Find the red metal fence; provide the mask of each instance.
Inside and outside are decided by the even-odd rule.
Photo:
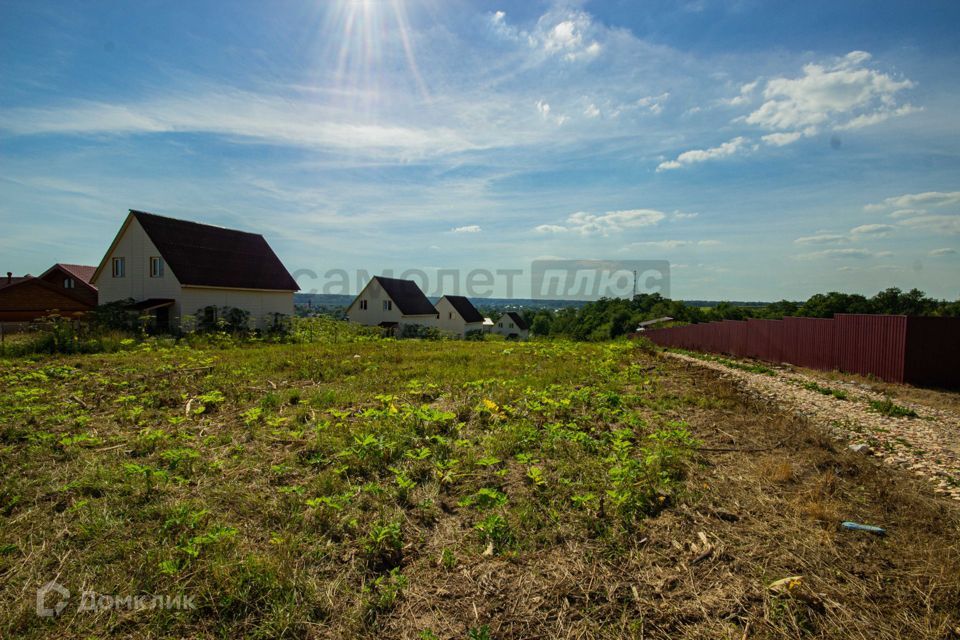
[[[773,320],[721,321],[646,331],[642,335],[658,345],[727,354],[824,370],[837,370],[864,375],[872,375],[885,381],[960,389],[960,318],[921,317],[857,314],[836,314],[832,319],[795,317]]]

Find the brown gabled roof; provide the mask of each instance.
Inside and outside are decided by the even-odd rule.
[[[414,281],[378,276],[374,277],[403,315],[436,315],[437,311]]]
[[[454,308],[466,323],[472,323],[483,322],[484,318],[474,306],[469,299],[464,296],[448,295],[442,296],[447,299]]]
[[[94,293],[97,292],[97,287],[91,283],[92,278],[98,267],[92,266],[67,264],[63,263],[56,263],[38,277],[45,278],[53,271],[58,269],[62,272],[78,280],[81,284]]]
[[[54,266],[58,266],[67,271],[83,282],[90,284],[93,275],[96,270],[96,266],[56,263],[58,264]]]
[[[181,285],[297,291],[299,287],[262,235],[167,217],[130,209],[130,214],[140,223]]]

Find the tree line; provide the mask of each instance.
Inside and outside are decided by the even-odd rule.
[[[817,317],[828,318],[837,313],[853,313],[940,316],[960,317],[960,299],[953,301],[933,299],[917,288],[905,292],[898,288],[888,288],[869,298],[862,295],[833,292],[814,295],[804,302],[784,300],[760,306],[744,306],[724,301],[712,307],[702,307],[663,297],[659,294],[639,294],[632,299],[604,298],[577,308],[570,307],[555,311],[545,310],[525,310],[521,313],[535,335],[566,337],[578,340],[606,340],[634,332],[641,321],[671,316],[673,324],[698,323],[722,320],[777,319],[787,316]]]

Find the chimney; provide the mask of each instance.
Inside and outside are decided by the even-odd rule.
[[[12,281],[12,272],[7,272],[7,284],[10,284]]]

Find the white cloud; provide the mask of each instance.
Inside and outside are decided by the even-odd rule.
[[[883,236],[888,234],[896,228],[894,226],[885,224],[867,224],[865,225],[861,225],[851,229],[850,233],[856,235],[860,235]]]
[[[750,83],[746,83],[740,87],[740,92],[736,97],[721,100],[721,103],[733,106],[739,106],[749,103],[752,99],[752,95],[756,88],[760,80],[757,80]]]
[[[770,130],[806,129],[811,134],[825,127],[840,129],[857,128],[916,111],[911,105],[896,106],[897,93],[915,86],[909,79],[898,80],[887,74],[862,66],[872,58],[867,52],[854,51],[832,64],[808,64],[803,67],[803,75],[798,78],[777,77],[767,81],[763,90],[764,103],[744,118],[744,122]]]
[[[916,107],[910,104],[907,104],[895,109],[890,109],[882,108],[874,113],[864,114],[855,117],[846,123],[833,127],[838,130],[847,130],[860,128],[875,125],[894,117],[906,115],[917,112],[922,111],[922,107]]]
[[[956,250],[952,248],[939,248],[941,249],[930,250],[929,255],[933,257],[937,257],[957,254]]]
[[[778,146],[785,146],[793,143],[800,139],[804,135],[800,132],[790,132],[788,133],[773,133],[762,136],[762,140],[769,145]]]
[[[923,230],[941,234],[960,234],[960,215],[920,215],[901,220],[898,224],[905,227]]]
[[[0,129],[15,134],[105,134],[114,135],[201,132],[282,145],[420,156],[463,151],[478,147],[462,133],[452,128],[433,124],[419,127],[366,120],[353,113],[336,110],[310,100],[261,94],[220,87],[206,87],[194,94],[167,96],[124,105],[84,101],[77,101],[55,108],[18,108],[0,111]]]
[[[549,104],[542,100],[537,100],[536,105],[537,109],[540,114],[545,117],[549,115],[551,108]]]
[[[661,162],[657,168],[658,172],[666,170],[681,168],[683,166],[702,162],[718,158],[727,157],[734,155],[744,148],[748,143],[747,139],[743,137],[737,137],[716,147],[702,150],[691,150],[681,153],[676,160]]]
[[[699,212],[682,212],[678,210],[672,213],[671,217],[676,220],[692,219],[699,216]]]
[[[584,111],[584,115],[589,118],[597,118],[600,114],[600,110],[595,104],[591,103]]]
[[[795,238],[794,243],[799,244],[840,244],[848,242],[848,238],[846,236],[835,234],[819,234],[817,235]]]
[[[885,257],[891,255],[889,252],[881,252],[875,253],[865,249],[843,248],[845,249],[830,249],[809,253],[799,255],[798,258],[811,260],[812,259],[866,259],[876,257]]]
[[[920,209],[899,209],[889,214],[889,217],[897,219],[919,215],[922,215],[926,213],[926,210]]]
[[[670,97],[670,92],[665,92],[655,96],[646,96],[635,101],[634,106],[647,109],[654,114],[660,114],[663,110],[663,105]]]
[[[451,229],[451,233],[479,233],[483,229],[478,225],[468,225]]]
[[[598,41],[590,37],[591,32],[595,29],[590,15],[581,11],[566,12],[559,21],[556,12],[547,12],[540,20],[535,31],[527,36],[530,45],[541,49],[549,55],[558,55],[568,62],[596,57],[600,52],[602,47]]]
[[[960,204],[960,191],[948,192],[932,192],[905,194],[887,198],[880,203],[868,204],[863,208],[867,211],[881,211],[888,208],[899,209],[911,209],[919,206],[938,207]]]
[[[609,211],[602,214],[596,214],[580,211],[569,215],[565,226],[549,224],[539,225],[533,230],[539,233],[561,233],[569,231],[576,232],[582,235],[598,235],[607,236],[612,233],[617,233],[632,229],[655,225],[664,219],[667,215],[660,211],[649,209],[634,209],[630,210]]]

